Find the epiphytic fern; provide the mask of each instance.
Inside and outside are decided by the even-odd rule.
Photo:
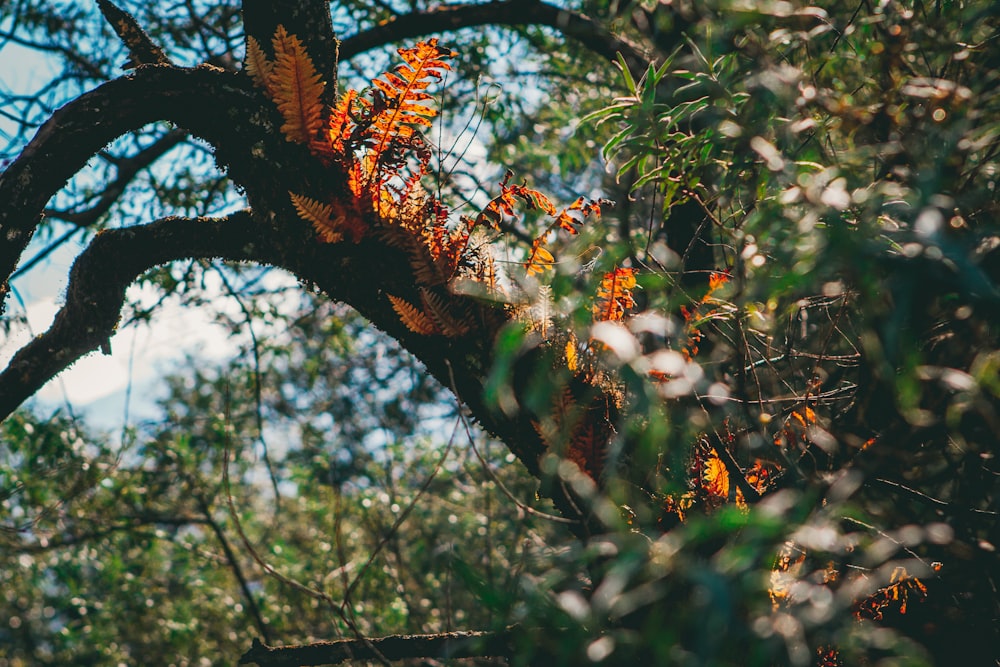
[[[317,233],[324,242],[333,243],[342,239],[343,235],[340,229],[339,221],[334,215],[333,206],[293,193],[289,193],[292,203],[300,217],[312,224]]]
[[[439,330],[430,317],[421,310],[403,299],[392,295],[387,295],[393,308],[400,317],[401,321],[410,331],[423,335],[429,335],[440,334]]]
[[[247,40],[247,71],[258,85],[264,88],[277,106],[285,121],[280,130],[290,142],[310,144],[322,126],[323,107],[321,97],[325,84],[312,62],[300,40],[286,31],[284,27],[279,25],[272,41],[275,58],[273,62],[268,60],[258,43],[251,36]]]
[[[627,268],[617,268],[605,274],[597,291],[592,309],[592,313],[594,321],[621,321],[624,317],[626,312],[636,305],[631,293],[636,286],[635,269]]]
[[[383,154],[390,160],[393,143],[400,143],[407,147],[413,144],[416,126],[431,127],[431,119],[436,115],[437,111],[426,103],[433,98],[426,91],[432,81],[441,81],[443,70],[450,70],[450,65],[443,59],[454,56],[453,51],[438,46],[438,40],[433,38],[427,42],[421,42],[411,48],[397,50],[405,62],[383,74],[384,79],[376,78],[372,82],[378,92],[370,107],[370,124],[367,131],[367,144],[381,162]]]

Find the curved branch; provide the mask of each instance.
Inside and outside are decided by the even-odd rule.
[[[547,450],[527,412],[514,416],[500,413],[484,394],[483,386],[492,364],[494,335],[510,318],[503,310],[440,288],[439,298],[462,302],[475,328],[466,335],[446,340],[412,333],[400,320],[387,295],[422,299],[413,281],[413,270],[404,252],[369,237],[356,244],[317,244],[312,229],[296,215],[288,197],[289,190],[337,192],[343,172],[321,162],[302,145],[288,143],[277,129],[281,115],[243,76],[204,66],[192,69],[153,65],[140,67],[134,72],[83,95],[56,112],[0,179],[0,278],[8,278],[35,228],[46,202],[95,154],[116,137],[153,121],[168,120],[213,144],[217,161],[247,193],[255,209],[224,220],[174,218],[99,234],[73,267],[65,305],[48,331],[21,349],[0,376],[0,421],[50,379],[88,352],[107,345],[120,316],[127,286],[148,268],[177,259],[218,257],[282,267],[326,293],[329,298],[347,303],[408,348],[439,381],[450,384],[488,431],[505,441],[533,474],[540,475],[540,460]],[[582,520],[577,529],[583,533],[600,527],[580,512],[581,505],[559,488],[552,491],[556,505],[569,517]],[[534,352],[526,351],[516,366],[527,368]],[[0,288],[0,300],[7,290],[6,281]]]
[[[0,176],[0,275],[5,281],[0,287],[0,313],[9,287],[6,282],[32,235],[50,198],[102,148],[121,135],[155,121],[168,120],[219,147],[242,146],[247,154],[269,116],[260,99],[242,77],[206,66],[190,69],[161,66],[146,66],[80,96],[58,110],[41,127],[19,156]],[[223,162],[233,157],[224,151],[219,155]],[[243,159],[240,164],[250,165],[254,161]]]
[[[65,303],[56,316],[50,329],[21,348],[0,375],[0,422],[53,377],[86,354],[106,344],[114,332],[125,300],[126,288],[147,269],[176,259],[220,257],[235,260],[250,259],[249,252],[259,243],[249,211],[242,211],[225,218],[167,218],[145,225],[101,232],[80,256],[72,267]]]
[[[614,60],[617,53],[622,53],[632,73],[637,76],[647,69],[652,58],[639,46],[623,37],[617,36],[589,17],[539,0],[499,0],[483,4],[464,4],[427,11],[420,11],[397,16],[379,25],[344,39],[340,46],[340,58],[349,58],[366,51],[390,43],[444,31],[491,24],[508,26],[541,25],[556,29],[564,35],[579,41],[593,52],[609,60]]]

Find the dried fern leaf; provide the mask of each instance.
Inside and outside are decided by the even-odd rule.
[[[626,312],[636,305],[631,291],[636,287],[635,269],[629,268],[616,268],[603,276],[601,284],[598,288],[592,308],[592,314],[594,321],[623,321]]]
[[[265,55],[258,41],[253,36],[248,36],[246,47],[245,72],[251,77],[255,85],[267,91],[269,95],[273,97],[273,90],[270,84],[270,79],[273,67],[273,64]]]
[[[449,305],[438,295],[422,287],[420,291],[422,301],[426,311],[443,334],[449,337],[459,337],[467,334],[472,328],[471,318],[464,312],[457,314],[452,313]]]
[[[422,311],[406,301],[398,297],[391,295],[387,295],[391,303],[393,308],[400,317],[402,323],[412,332],[423,335],[433,335],[441,333],[431,319]]]
[[[543,340],[548,338],[549,332],[552,328],[553,324],[553,314],[554,306],[551,294],[551,287],[547,285],[543,285],[539,287],[537,297],[531,307],[530,312],[532,328],[540,334]]]
[[[394,225],[383,227],[379,232],[380,238],[389,246],[397,248],[403,251],[407,254],[410,266],[414,274],[415,284],[423,286],[431,286],[443,284],[445,281],[438,272],[435,263],[431,257],[422,239],[409,230]]]
[[[603,440],[600,436],[600,430],[588,420],[584,420],[573,434],[566,452],[565,457],[575,463],[595,481],[600,477],[604,464],[604,449],[602,444]]]
[[[289,192],[291,200],[299,216],[312,224],[317,233],[324,242],[329,243],[339,242],[344,235],[339,231],[340,221],[334,215],[333,206],[304,196]]]

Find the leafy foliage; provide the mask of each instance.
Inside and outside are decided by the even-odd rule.
[[[324,347],[281,351],[309,382],[276,382],[275,412],[299,417],[302,437],[283,464],[280,482],[321,491],[296,493],[283,542],[268,542],[267,507],[254,506],[236,518],[215,504],[223,468],[212,451],[234,448],[231,406],[211,402],[228,393],[215,378],[209,397],[183,392],[171,410],[192,406],[182,432],[155,433],[136,456],[157,463],[155,484],[140,485],[147,470],[103,451],[86,461],[74,449],[42,437],[54,467],[40,466],[24,427],[5,470],[11,514],[30,513],[10,551],[32,568],[30,532],[79,536],[70,505],[93,517],[120,500],[140,508],[145,497],[181,508],[203,534],[157,528],[152,538],[112,524],[122,541],[99,536],[108,579],[84,556],[52,596],[60,605],[91,579],[108,586],[129,569],[116,551],[150,566],[205,547],[209,527],[240,519],[255,543],[274,543],[266,561],[303,588],[279,592],[280,578],[254,580],[285,629],[306,638],[452,627],[452,621],[526,628],[513,662],[552,664],[872,665],[880,660],[947,664],[960,644],[971,664],[996,662],[998,602],[994,582],[998,477],[997,202],[997,12],[974,3],[889,3],[673,3],[587,6],[590,12],[659,53],[644,72],[622,55],[619,96],[555,142],[567,150],[528,146],[563,109],[537,109],[533,119],[510,121],[514,158],[580,182],[567,201],[601,179],[594,137],[602,139],[620,204],[611,225],[583,224],[601,213],[601,201],[580,198],[564,209],[508,171],[479,213],[453,218],[441,195],[447,184],[427,185],[433,150],[422,134],[435,117],[428,87],[457,65],[434,40],[399,51],[404,63],[373,80],[369,92],[348,89],[330,109],[319,103],[325,86],[298,39],[279,28],[270,60],[249,40],[246,70],[275,104],[284,138],[308,151],[332,177],[285,201],[325,241],[400,251],[414,284],[379,292],[380,305],[399,318],[394,333],[417,349],[467,350],[469,341],[496,338],[493,369],[482,369],[486,402],[520,426],[516,437],[542,444],[536,472],[539,494],[568,497],[580,539],[517,554],[538,571],[513,558],[521,524],[512,518],[501,539],[450,562],[438,557],[441,537],[480,528],[458,506],[491,501],[461,467],[446,466],[452,443],[425,450],[381,442],[379,420],[349,427],[363,384],[386,394],[410,386],[398,377],[378,383],[378,364],[353,347],[342,358],[376,369],[338,390],[315,361]],[[346,393],[334,424],[296,401],[299,396]],[[592,104],[604,92],[596,84],[564,87],[559,98]],[[258,497],[247,460],[237,458],[236,485],[248,498]],[[441,598],[441,569],[463,582],[461,601]],[[174,605],[175,631],[191,638],[192,610]],[[426,496],[450,512],[408,514]],[[75,631],[102,626],[67,616],[56,621]],[[414,470],[374,457],[380,443]],[[243,414],[244,455],[258,436]],[[394,425],[409,423],[412,404],[400,403]],[[547,45],[552,36],[523,31],[524,40]],[[166,525],[160,513],[136,513],[155,526]],[[324,594],[368,606],[330,605]],[[447,496],[434,480],[464,491]],[[45,618],[45,606],[17,618]]]

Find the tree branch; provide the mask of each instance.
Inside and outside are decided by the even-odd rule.
[[[65,211],[46,209],[45,216],[67,222],[80,227],[87,227],[93,224],[110,209],[134,178],[143,170],[150,166],[158,159],[188,138],[188,132],[175,128],[170,130],[147,147],[135,154],[121,159],[115,163],[116,171],[116,178],[102,189],[97,202],[87,209],[80,211]]]
[[[512,654],[512,630],[500,632],[454,632],[426,635],[394,635],[378,639],[362,640],[355,639],[282,647],[271,647],[254,640],[251,648],[239,659],[239,664],[255,664],[261,667],[297,667],[338,664],[348,660],[374,660],[377,653],[389,660],[400,660],[416,658],[432,658],[449,659],[475,657],[504,657]]]
[[[622,53],[632,73],[637,77],[646,70],[652,58],[639,46],[625,38],[617,36],[589,17],[539,0],[500,0],[483,4],[467,4],[444,7],[429,11],[419,11],[397,16],[379,25],[344,39],[340,46],[340,58],[350,58],[360,53],[386,44],[439,32],[489,24],[510,26],[541,25],[556,29],[564,35],[579,41],[593,52],[609,60],[614,60],[617,53]]]
[[[261,126],[273,111],[262,106],[263,99],[253,91],[244,78],[207,66],[190,69],[161,66],[145,66],[78,97],[58,110],[41,127],[21,153],[0,176],[0,276],[5,280],[0,287],[0,315],[10,286],[6,282],[33,234],[46,204],[87,161],[117,137],[155,121],[170,120],[221,149],[216,158],[223,164],[237,156],[241,168],[251,167],[264,161],[252,159],[251,147],[263,132]],[[241,147],[244,153],[235,155],[226,147]]]
[[[109,0],[97,0],[98,6],[102,14],[130,52],[129,62],[124,68],[132,68],[145,64],[170,64],[169,60],[157,44],[156,45],[132,15],[117,6]]]
[[[48,331],[32,340],[19,351],[0,375],[0,422],[49,380],[83,356],[105,344],[113,334],[125,299],[126,288],[141,274],[152,267],[180,258],[221,257],[234,260],[249,259],[248,249],[255,246],[254,226],[249,212],[243,211],[224,218],[165,218],[147,225],[101,232],[76,261],[71,271],[66,300]]]
[[[494,336],[510,319],[501,308],[433,286],[423,290],[464,309],[476,325],[464,336],[447,339],[413,333],[402,324],[387,295],[419,302],[422,296],[406,253],[372,237],[355,244],[318,244],[313,230],[294,213],[288,191],[332,195],[344,190],[345,174],[334,165],[325,165],[304,146],[288,143],[277,129],[281,119],[274,106],[245,77],[206,66],[190,69],[153,65],[143,67],[83,95],[54,113],[0,179],[0,276],[8,278],[32,234],[46,201],[113,138],[153,121],[168,120],[213,144],[217,161],[249,196],[254,212],[237,214],[228,221],[173,218],[142,226],[101,232],[75,264],[65,305],[50,330],[20,350],[0,377],[0,419],[4,418],[56,374],[87,353],[107,344],[119,318],[127,286],[146,269],[177,259],[219,257],[282,267],[326,293],[331,299],[346,302],[413,352],[439,381],[448,384],[454,371],[454,389],[488,431],[503,440],[534,475],[541,476],[539,461],[547,449],[534,428],[529,412],[506,416],[484,397],[483,386],[492,365]],[[583,520],[576,527],[581,534],[600,527],[579,512],[582,503],[554,484],[553,499],[568,518]],[[516,368],[530,368],[539,350],[525,351]],[[515,369],[515,393],[521,392],[526,375]]]

